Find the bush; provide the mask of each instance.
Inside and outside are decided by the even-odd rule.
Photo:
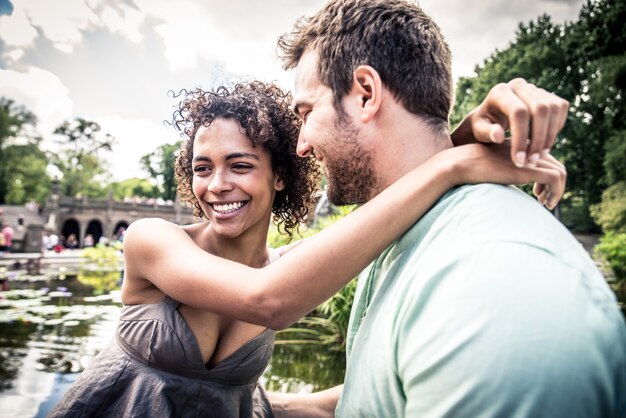
[[[617,281],[621,281],[626,279],[626,233],[621,233],[609,232],[601,238],[598,245],[594,249],[599,256],[607,263],[612,270]]]
[[[120,272],[121,262],[121,257],[117,249],[99,244],[95,247],[87,248],[83,251],[81,266],[77,279],[83,284],[94,288],[94,294],[98,295],[119,288],[121,276]]]
[[[560,220],[569,230],[581,233],[595,233],[600,232],[598,225],[595,224],[593,219],[590,215],[590,210],[589,205],[581,196],[574,196],[570,193],[566,193],[563,198],[559,206],[561,211]]]
[[[626,180],[615,184],[607,188],[602,194],[602,199],[600,203],[592,206],[590,211],[593,218],[602,228],[606,232],[611,232],[626,233]]]

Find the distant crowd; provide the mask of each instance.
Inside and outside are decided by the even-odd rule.
[[[52,251],[59,253],[66,249],[71,249],[88,248],[93,247],[99,244],[107,246],[119,243],[120,246],[123,242],[126,229],[125,227],[120,227],[114,236],[110,239],[103,235],[98,238],[97,242],[92,233],[85,236],[81,245],[75,233],[71,233],[67,237],[53,233],[45,232],[42,238],[42,248],[47,251]]]
[[[135,196],[131,197],[124,197],[122,201],[125,203],[143,204],[150,205],[158,205],[173,206],[174,201],[170,200],[165,200],[161,197],[155,198],[150,198]]]

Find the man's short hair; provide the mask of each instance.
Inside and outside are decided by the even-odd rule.
[[[351,90],[354,70],[360,65],[369,65],[378,71],[384,84],[407,110],[422,117],[435,129],[448,129],[448,118],[452,102],[453,90],[449,49],[437,25],[415,4],[401,0],[331,0],[321,11],[309,18],[301,18],[294,26],[291,32],[281,36],[278,42],[278,52],[285,69],[295,68],[305,52],[310,50],[318,54],[318,73],[320,81],[333,90],[335,107],[341,111],[341,99]]]

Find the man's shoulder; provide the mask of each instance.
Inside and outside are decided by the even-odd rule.
[[[498,208],[502,207],[523,205],[525,209],[529,209],[532,211],[544,209],[534,199],[515,186],[511,186],[489,183],[480,183],[482,184],[460,186],[450,191],[438,204],[446,204],[451,207],[467,210],[466,214],[470,215],[481,212],[474,210],[478,208]],[[488,212],[493,213],[493,211]]]
[[[455,252],[463,252],[486,243],[511,242],[535,247],[555,253],[566,251],[579,246],[571,234],[550,212],[540,205],[534,199],[515,187],[492,184],[480,184],[457,187],[449,192],[437,202],[433,208],[397,241],[389,252],[392,257],[396,257],[401,253],[409,255],[412,260],[442,256],[447,258]]]
[[[442,230],[454,230],[456,234],[462,234],[470,231],[474,233],[481,227],[488,227],[499,223],[505,230],[514,225],[517,220],[527,224],[537,217],[543,218],[547,222],[557,222],[549,212],[530,197],[515,187],[486,183],[475,185],[467,185],[454,188],[447,193],[409,230],[398,241],[421,242],[418,238],[423,235],[435,233],[439,235]]]

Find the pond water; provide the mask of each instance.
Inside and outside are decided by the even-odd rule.
[[[76,272],[63,269],[43,271],[41,275],[29,275],[22,271],[0,271],[0,279],[8,277],[10,288],[0,292],[0,409],[3,417],[45,417],[93,358],[113,337],[121,308],[120,290],[106,291],[95,289],[78,281]],[[311,392],[334,386],[342,382],[345,366],[344,354],[320,344],[307,344],[279,345],[275,347],[271,363],[261,380],[268,390],[287,392]]]

